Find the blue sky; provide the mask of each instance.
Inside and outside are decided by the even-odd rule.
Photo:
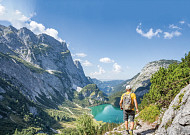
[[[104,80],[123,79],[129,79],[139,72],[149,62],[162,59],[173,59],[180,60],[190,49],[190,7],[189,9],[190,1],[186,0],[92,0],[39,0],[0,0],[0,23],[6,25],[10,24],[17,28],[27,27],[37,34],[45,33],[50,35],[61,41],[66,41],[74,59],[80,60],[87,76],[89,76]]]

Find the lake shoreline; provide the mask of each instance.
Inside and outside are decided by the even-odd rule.
[[[100,105],[93,106],[91,107],[87,107],[92,111],[88,112],[92,115],[93,115],[94,119],[97,121],[101,121],[109,123],[123,123],[123,111],[121,110],[119,109],[121,108],[115,107],[111,104],[102,104]]]

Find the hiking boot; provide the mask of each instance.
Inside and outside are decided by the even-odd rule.
[[[125,130],[125,133],[128,135],[129,135],[129,130]]]
[[[129,133],[131,135],[133,135],[133,130],[130,130]]]

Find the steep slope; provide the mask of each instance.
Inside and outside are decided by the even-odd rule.
[[[109,102],[114,105],[119,106],[119,100],[123,92],[124,94],[125,90],[125,86],[127,85],[131,85],[132,87],[132,91],[135,92],[135,93],[137,97],[138,103],[140,103],[140,99],[149,91],[151,83],[150,84],[150,79],[153,74],[161,68],[159,67],[168,68],[170,64],[177,62],[179,61],[173,60],[158,60],[160,61],[155,61],[151,62],[144,66],[141,72],[136,75],[131,79],[127,80],[121,84],[118,85],[113,88],[113,93],[111,96],[109,96],[110,101]]]
[[[165,112],[163,116],[162,121],[157,131],[157,134],[168,135],[172,135],[176,134],[181,135],[188,135],[190,132],[190,84],[183,89],[180,92],[174,99],[171,103],[169,107]]]
[[[187,54],[185,54],[185,58],[181,58],[181,62],[177,63],[170,64],[168,68],[160,68],[156,73],[152,75],[151,80],[151,86],[149,92],[144,96],[139,108],[141,110],[139,114],[137,114],[136,118],[137,126],[135,131],[134,129],[134,134],[145,134],[168,135],[189,135],[190,131],[190,104],[190,52]],[[124,128],[121,130],[119,126],[111,133],[120,133],[124,134]],[[120,126],[123,127],[123,125]],[[156,129],[156,134],[155,132]]]
[[[53,38],[49,36],[44,34],[36,35],[26,28],[22,28],[18,30],[11,26],[8,27],[0,26],[0,30],[1,36],[0,35],[1,57],[1,62],[3,66],[0,67],[0,72],[2,76],[6,79],[11,78],[15,78],[15,85],[23,84],[22,92],[30,99],[36,101],[42,96],[51,100],[52,98],[63,99],[68,99],[72,97],[73,90],[75,90],[79,87],[83,87],[90,83],[85,76],[82,68],[78,62],[73,62],[70,52],[67,47],[66,43],[61,43]],[[7,74],[6,78],[3,74]]]
[[[7,27],[0,25],[0,101],[0,134],[13,133],[16,128],[19,130],[26,129],[29,133],[28,128],[32,127],[32,133],[43,132],[48,132],[50,135],[53,130],[50,128],[54,127],[56,129],[68,126],[67,122],[71,123],[70,125],[74,126],[73,122],[79,115],[88,111],[88,110],[81,107],[76,103],[80,102],[80,99],[74,99],[76,94],[85,86],[92,83],[85,75],[82,67],[79,61],[74,62],[65,42],[61,43],[50,36],[44,34],[36,35],[31,31],[26,28],[22,28],[18,30],[11,26]],[[90,98],[95,102],[101,100],[105,96],[99,94]]]
[[[0,133],[1,135],[9,133],[9,134],[13,134],[15,129],[17,128],[21,129],[32,127],[38,127],[38,131],[50,132],[51,133],[50,127],[57,122],[51,117],[39,106],[29,100],[22,94],[20,89],[11,84],[11,82],[5,80],[0,77],[0,126]]]
[[[92,78],[93,83],[95,83],[101,91],[102,91],[107,94],[110,94],[113,90],[114,86],[116,86],[124,81],[125,80],[117,80],[105,81],[101,81],[95,78]]]
[[[165,110],[164,114],[161,114],[160,116],[161,120],[156,121],[153,123],[148,123],[141,121],[143,120],[138,121],[138,126],[137,124],[135,131],[134,129],[134,134],[144,135],[148,134],[149,135],[155,135],[153,134],[160,135],[189,135],[190,131],[190,84],[189,84],[179,92],[169,106],[169,108]],[[114,134],[119,134],[126,135],[124,124],[121,124],[121,125],[117,127],[112,131],[107,132],[105,135]],[[157,130],[157,124],[160,124]],[[137,113],[136,118],[138,115]],[[161,123],[158,122],[161,121]]]

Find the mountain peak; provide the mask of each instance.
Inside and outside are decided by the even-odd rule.
[[[79,60],[74,60],[74,63],[77,68],[78,69],[82,71],[83,71],[83,69]]]
[[[25,34],[31,34],[35,35],[32,31],[25,27],[21,28],[20,27],[19,31],[24,33]]]
[[[14,27],[11,25],[10,24],[8,28],[12,31],[14,32],[18,32],[18,30]]]

